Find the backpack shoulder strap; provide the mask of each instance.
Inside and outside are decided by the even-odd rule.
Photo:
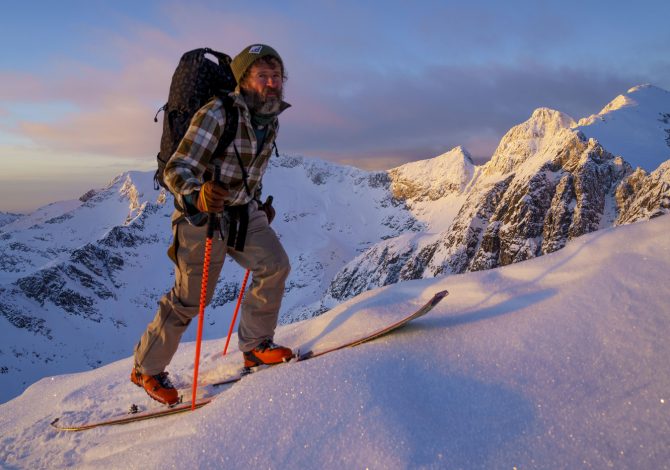
[[[233,99],[228,96],[220,96],[220,98],[223,102],[225,114],[225,122],[223,132],[219,140],[216,148],[212,154],[212,159],[222,154],[229,145],[235,140],[238,127],[238,120],[239,120],[237,108],[233,107]]]
[[[239,111],[233,105],[233,99],[227,95],[222,98],[226,117],[223,134],[219,141],[215,154],[218,154],[226,149],[235,139],[237,133],[239,117],[238,116]]]
[[[213,157],[220,155],[234,142],[237,133],[239,117],[239,112],[235,106],[233,106],[233,98],[227,95],[221,97],[223,103],[226,116],[226,119],[223,133],[212,156]],[[239,152],[236,146],[234,146],[235,154],[243,176],[243,180],[246,192],[251,196],[248,184],[248,173],[242,162]]]

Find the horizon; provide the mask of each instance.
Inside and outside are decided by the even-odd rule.
[[[255,41],[271,44],[280,52],[287,66],[286,100],[294,106],[282,116],[278,144],[281,153],[298,154],[370,170],[384,170],[412,161],[435,157],[460,145],[468,150],[477,164],[485,163],[506,131],[528,118],[537,107],[550,107],[578,119],[598,113],[611,99],[644,82],[670,90],[670,62],[663,52],[670,36],[663,22],[670,12],[670,5],[654,0],[634,10],[604,2],[539,5],[523,1],[515,8],[489,1],[471,5],[461,1],[443,7],[439,2],[425,1],[409,6],[401,2],[388,2],[383,10],[354,2],[313,4],[294,0],[280,5],[264,2],[261,10],[203,0],[185,7],[177,3],[88,2],[74,1],[44,5],[31,1],[5,8],[5,44],[20,36],[23,47],[0,51],[0,75],[4,84],[0,96],[0,153],[2,164],[0,211],[25,213],[49,202],[76,198],[91,188],[99,188],[123,171],[154,169],[162,125],[153,124],[153,115],[166,99],[170,78],[183,51],[204,45],[233,55]]]

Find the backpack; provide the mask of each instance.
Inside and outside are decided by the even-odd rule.
[[[227,94],[234,90],[237,84],[230,66],[231,58],[227,55],[208,48],[199,48],[183,54],[172,77],[167,103],[159,109],[153,121],[158,123],[158,113],[164,111],[160,150],[157,155],[157,169],[154,176],[154,187],[157,191],[161,187],[166,188],[163,177],[165,165],[176,150],[187,130],[194,114],[214,96],[223,97],[226,114],[226,125],[217,149],[225,149],[234,140],[237,130],[237,116],[233,115],[232,101]],[[205,54],[210,54],[217,59],[218,63],[207,58]]]

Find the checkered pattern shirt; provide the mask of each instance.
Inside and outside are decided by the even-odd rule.
[[[201,108],[193,117],[187,132],[164,169],[164,179],[167,186],[177,199],[199,190],[203,182],[203,178],[207,169],[212,175],[217,162],[221,167],[221,181],[228,186],[229,194],[224,203],[229,206],[243,205],[259,195],[261,181],[271,155],[278,128],[278,118],[269,124],[262,149],[258,152],[256,137],[252,126],[250,113],[243,98],[239,94],[230,93],[234,99],[233,108],[238,110],[239,118],[237,132],[232,144],[219,156],[212,160],[212,156],[223,133],[226,115],[222,99],[214,98]],[[236,147],[247,173],[250,195],[245,188],[243,175],[235,152]],[[290,105],[283,103],[282,111]]]

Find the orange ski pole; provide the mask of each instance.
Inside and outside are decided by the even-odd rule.
[[[243,280],[232,320],[230,326],[223,352],[224,357],[227,353],[228,347],[236,320],[238,313],[244,294],[249,275],[251,270],[247,269]]]
[[[191,410],[196,410],[196,400],[199,364],[205,309],[208,284],[210,262],[211,258],[212,242],[217,225],[217,219],[215,213],[209,213],[209,217],[207,231],[207,237],[205,243],[205,248],[199,307],[198,323],[196,345],[194,365],[194,373],[192,389],[192,399]],[[215,166],[214,178],[217,182],[220,177],[220,166]]]

